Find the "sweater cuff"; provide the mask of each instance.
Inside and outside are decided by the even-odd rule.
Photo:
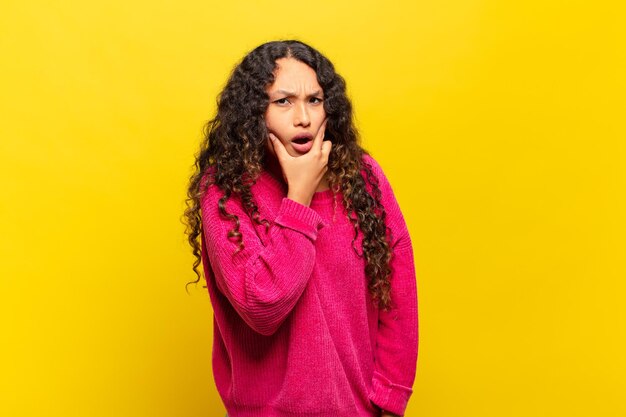
[[[280,225],[302,233],[314,242],[317,238],[318,230],[322,228],[325,224],[319,214],[311,208],[288,198],[284,197],[274,222]]]
[[[369,400],[383,410],[402,416],[404,415],[409,399],[413,392],[412,388],[396,384],[393,383],[381,374],[375,371],[372,380],[372,389],[369,395]]]

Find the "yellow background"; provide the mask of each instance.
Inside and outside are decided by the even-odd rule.
[[[626,53],[623,9],[618,1],[318,1],[314,2],[106,1],[4,1],[0,15],[0,236],[0,337],[0,416],[224,416],[211,373],[212,311],[206,290],[199,286],[188,296],[183,285],[196,277],[191,270],[193,259],[180,222],[187,181],[204,122],[214,115],[216,97],[234,64],[258,43],[280,38],[298,38],[327,54],[347,81],[365,147],[379,160],[391,181],[410,228],[414,245],[419,296],[420,344],[416,383],[406,416],[437,416],[626,416],[626,197]]]

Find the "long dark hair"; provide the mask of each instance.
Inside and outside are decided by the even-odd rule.
[[[220,213],[233,221],[233,228],[228,234],[239,241],[239,251],[243,246],[238,217],[225,211],[225,202],[233,195],[238,196],[251,219],[257,223],[269,225],[266,219],[260,219],[258,208],[250,189],[265,165],[267,133],[264,117],[269,101],[265,88],[273,83],[277,59],[291,57],[306,64],[316,71],[318,81],[324,92],[324,107],[328,120],[324,136],[333,142],[328,162],[328,182],[334,193],[341,191],[347,215],[354,228],[353,248],[359,256],[365,257],[366,263],[365,270],[371,295],[381,308],[388,310],[391,302],[390,287],[391,232],[385,221],[386,214],[381,202],[381,194],[377,179],[369,165],[362,162],[363,154],[369,154],[359,145],[359,134],[353,123],[352,105],[346,94],[345,80],[336,72],[332,63],[319,52],[305,43],[295,40],[284,40],[265,43],[250,51],[233,70],[217,101],[217,114],[204,126],[204,137],[195,161],[193,174],[190,178],[183,221],[187,225],[186,233],[196,259],[192,268],[198,277],[192,284],[202,279],[198,267],[201,262],[201,243],[199,238],[202,234],[201,199],[209,184],[216,184],[225,193],[218,203]],[[360,230],[363,234],[361,255],[354,245]],[[209,181],[201,181],[209,171]],[[372,191],[366,189],[366,179]]]

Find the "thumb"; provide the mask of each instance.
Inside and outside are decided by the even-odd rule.
[[[270,140],[272,144],[274,150],[276,154],[279,159],[283,159],[287,156],[289,156],[289,155],[281,141],[272,133],[269,133]]]

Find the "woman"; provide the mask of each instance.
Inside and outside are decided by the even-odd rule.
[[[351,103],[346,95],[345,82],[328,59],[304,43],[292,40],[264,43],[248,53],[234,70],[218,99],[217,115],[207,123],[206,132],[189,185],[187,217],[189,241],[197,258],[193,268],[201,280],[197,267],[202,263],[214,313],[213,369],[216,386],[230,417],[267,416],[347,417],[404,415],[415,377],[418,342],[417,292],[411,240],[401,212],[390,185],[377,162],[358,144],[358,134],[353,123]]]

